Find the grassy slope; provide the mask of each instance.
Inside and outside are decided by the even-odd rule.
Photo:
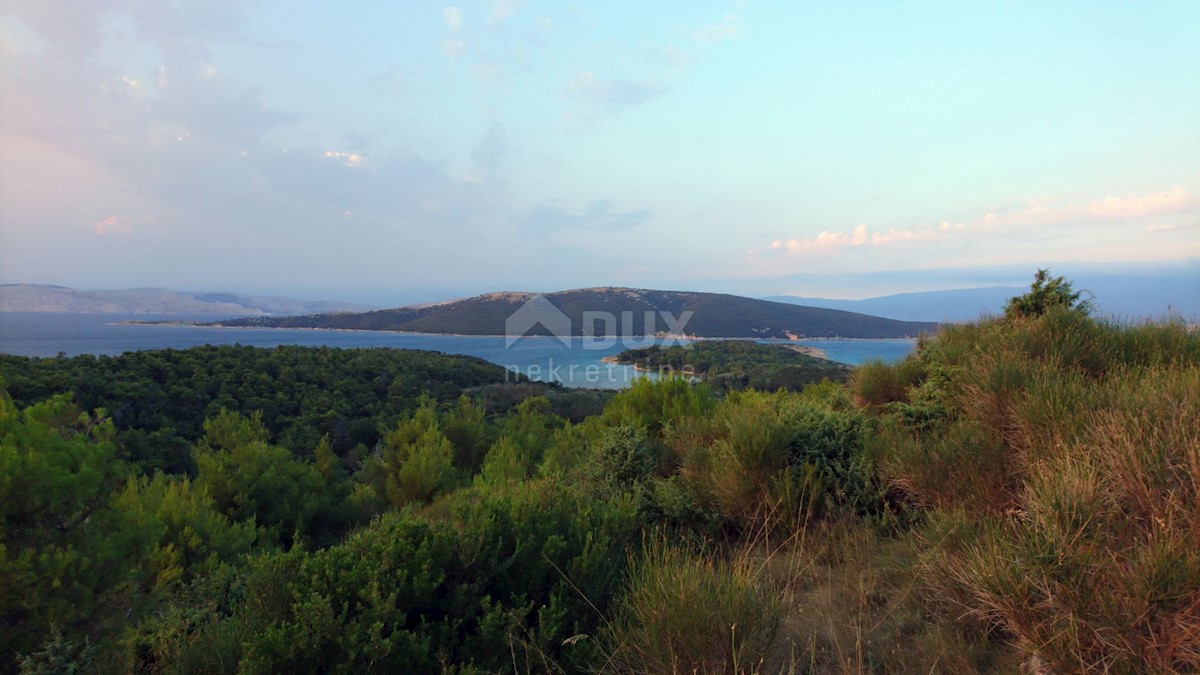
[[[788,525],[796,506],[772,472],[779,466],[766,442],[776,433],[810,426],[822,417],[789,417],[785,409],[816,410],[821,404],[782,394],[771,400],[735,395],[704,418],[670,426],[669,444],[681,464],[679,481],[699,489],[700,502],[744,524],[730,551],[695,551],[679,560],[651,549],[627,589],[609,644],[630,673],[638,660],[728,671],[735,662],[744,672],[956,672],[1197,672],[1200,662],[1200,429],[1200,333],[1179,323],[1120,325],[1096,321],[1079,312],[1053,309],[1043,316],[1001,319],[946,329],[898,365],[871,364],[858,370],[848,390],[870,426],[859,458],[889,490],[891,507],[873,515],[843,508],[801,508],[802,523]],[[849,483],[835,475],[821,482],[836,497]],[[854,414],[835,404],[825,419],[854,419]],[[678,619],[685,611],[712,616],[708,623]],[[743,635],[719,625],[746,627]]]
[[[875,453],[882,476],[923,511],[923,524],[914,530],[919,572],[914,581],[930,609],[956,620],[944,623],[956,634],[990,635],[992,643],[1010,644],[1028,665],[1048,662],[1053,672],[1194,672],[1200,665],[1200,483],[1200,334],[1180,323],[1123,326],[1095,321],[1078,312],[1052,309],[1043,316],[1005,319],[947,329],[900,365],[861,368],[852,385],[860,403],[880,416]]]

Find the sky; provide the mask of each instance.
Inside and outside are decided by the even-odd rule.
[[[0,281],[94,288],[159,287],[263,292],[375,302],[433,300],[491,290],[551,290],[604,285],[836,297],[980,285],[978,269],[1003,270],[994,281],[1028,281],[1038,266],[1172,263],[1200,257],[1200,2],[546,2],[503,0],[313,2],[309,0],[0,0]]]

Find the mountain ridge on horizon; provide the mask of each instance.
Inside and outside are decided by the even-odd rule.
[[[134,314],[171,314],[225,316],[256,316],[345,311],[362,311],[370,309],[370,305],[340,301],[306,300],[280,296],[266,296],[229,292],[199,291],[180,291],[159,287],[148,287],[108,290],[83,290],[55,284],[6,284],[0,284],[0,312],[67,313]]]
[[[1200,263],[1188,260],[1186,264],[1154,273],[1104,271],[1069,274],[1066,278],[1092,302],[1097,315],[1118,320],[1161,319],[1168,316],[1179,317],[1194,323],[1200,322]],[[780,302],[858,312],[900,320],[951,322],[975,321],[987,315],[1001,314],[1008,299],[1025,292],[1029,287],[1007,284],[988,284],[979,286],[895,293],[855,299],[835,299],[789,294],[773,294],[760,297]]]
[[[212,323],[223,326],[379,330],[470,335],[508,335],[507,320],[539,297],[549,305],[523,311],[531,313],[529,330],[519,334],[564,336],[547,328],[548,322],[565,321],[571,336],[645,336],[674,332],[669,319],[683,320],[686,312],[691,312],[684,324],[674,326],[690,337],[784,339],[837,337],[848,338],[888,338],[913,337],[936,329],[937,323],[899,321],[847,311],[788,304],[729,294],[606,286],[541,293],[517,291],[498,291],[455,300],[354,313],[331,313],[284,317],[250,317]],[[602,315],[627,321],[629,325],[604,325],[598,332],[595,320]]]

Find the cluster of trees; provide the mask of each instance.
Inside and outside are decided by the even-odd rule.
[[[114,419],[85,411],[66,393],[23,406],[6,392],[0,401],[0,502],[3,506],[0,577],[12,592],[0,597],[0,651],[5,670],[51,670],[73,660],[98,670],[218,672],[228,669],[274,672],[283,669],[391,672],[403,668],[491,671],[552,665],[586,670],[606,649],[599,636],[639,544],[652,531],[735,533],[759,521],[754,501],[769,499],[759,485],[736,477],[740,454],[764,450],[744,437],[772,419],[770,490],[801,494],[854,474],[844,441],[858,432],[835,412],[854,417],[848,398],[836,387],[807,396],[838,401],[811,408],[798,397],[784,401],[751,391],[721,400],[709,388],[674,379],[656,383],[643,379],[576,423],[557,413],[550,397],[530,396],[527,383],[496,399],[515,403],[490,412],[481,398],[419,396],[370,449],[339,454],[325,435],[307,450],[289,449],[276,441],[294,428],[275,418],[272,432],[263,409],[246,414],[223,407],[200,424],[199,436],[187,445],[187,471],[166,472],[156,457],[123,453]],[[688,456],[690,431],[684,420],[706,423],[703,434],[720,440],[720,456]],[[262,349],[224,352],[226,367],[237,354],[250,361],[230,372],[260,372],[265,362]],[[869,489],[859,486],[830,497],[830,504],[860,499]],[[164,362],[191,362],[191,353],[168,354]],[[732,495],[718,481],[733,480],[744,494]],[[43,371],[81,365],[74,360],[60,360]],[[791,465],[820,467],[791,475]],[[163,363],[144,355],[133,364]],[[122,379],[137,382],[140,367]]]
[[[122,451],[118,424],[61,394],[25,404],[0,394],[0,670],[6,672],[596,672],[846,672],[865,670],[987,672],[1049,663],[1056,673],[1096,669],[1182,671],[1200,669],[1200,559],[1194,546],[1200,490],[1200,335],[1179,323],[1121,326],[1093,320],[1065,282],[1043,279],[1006,317],[944,330],[904,362],[859,367],[848,384],[827,380],[796,391],[718,391],[677,378],[638,381],[588,414],[570,420],[552,397],[531,395],[528,383],[413,397],[367,448],[343,452],[324,434],[302,449],[279,443],[289,428],[260,408],[216,407],[187,442],[188,471],[171,473]],[[257,365],[262,351],[234,352]]]
[[[225,345],[197,347],[183,350],[137,351],[114,356],[33,359],[0,354],[0,377],[17,406],[27,406],[58,393],[71,393],[75,404],[87,411],[102,409],[115,428],[122,456],[148,472],[186,473],[196,471],[190,448],[203,434],[203,424],[225,410],[259,418],[273,442],[300,456],[310,456],[324,438],[336,455],[353,461],[372,450],[389,430],[425,398],[441,404],[454,401],[466,394],[490,414],[506,412],[528,396],[546,396],[555,412],[574,421],[599,411],[608,394],[567,390],[529,381],[482,359],[415,350],[314,348],[283,346],[271,349]]]
[[[826,380],[845,382],[852,370],[846,365],[805,354],[787,345],[763,344],[740,340],[723,341],[699,341],[688,344],[667,347],[655,346],[626,350],[614,357],[618,363],[632,364],[643,370],[702,377],[711,387],[720,392],[752,388],[765,391],[784,389],[800,391],[808,385]]]

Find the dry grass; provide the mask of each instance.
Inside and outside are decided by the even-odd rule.
[[[955,327],[922,342],[917,354],[899,365],[870,364],[857,372],[849,391],[878,424],[867,452],[885,479],[924,514],[912,531],[886,534],[846,511],[812,518],[821,505],[810,496],[828,488],[785,455],[789,419],[771,399],[750,397],[664,435],[688,491],[700,504],[739,524],[741,539],[724,553],[655,549],[633,579],[609,634],[610,670],[622,672],[728,672],[771,673],[1198,672],[1200,660],[1200,335],[1178,323],[1119,326],[1094,321],[1078,313],[1049,313],[1044,316]]]
[[[766,660],[780,673],[979,673],[1016,668],[1017,656],[987,640],[985,634],[964,632],[952,623],[943,622],[922,599],[920,580],[916,572],[917,548],[913,536],[884,537],[857,519],[820,522],[764,555],[764,572],[775,578],[782,592],[786,616],[773,654]]]
[[[601,672],[622,673],[774,673],[765,660],[775,639],[781,617],[781,600],[772,578],[761,573],[761,565],[746,555],[723,556],[714,552],[691,552],[658,541],[650,545],[635,566],[612,619],[601,636],[608,658]]]
[[[877,451],[884,473],[917,503],[933,508],[923,532],[920,570],[930,606],[955,615],[955,622],[971,630],[993,631],[1056,672],[1194,672],[1200,669],[1200,365],[1200,336],[1177,323],[1118,326],[1096,322],[1074,313],[950,331],[947,341],[974,341],[974,346],[926,344],[920,359],[953,354],[953,377],[946,382],[943,399],[953,402],[947,423],[933,431],[884,426]]]

